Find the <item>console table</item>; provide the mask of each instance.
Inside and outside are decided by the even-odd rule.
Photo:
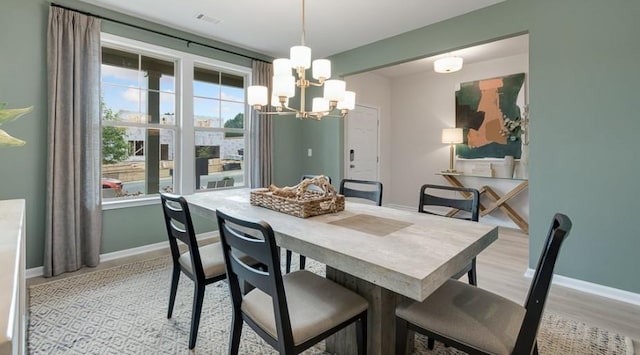
[[[504,212],[523,232],[528,234],[529,227],[528,222],[513,209],[507,202],[520,193],[528,187],[528,179],[508,178],[512,180],[520,181],[521,182],[502,197],[490,187],[486,185],[479,189],[480,195],[488,197],[492,202],[488,207],[480,203],[480,217],[484,216],[498,209]],[[458,173],[451,173],[444,172],[436,174],[442,176],[451,185],[455,187],[465,187],[458,178],[459,176],[490,179],[501,179],[499,178],[473,175],[469,175]],[[447,214],[449,216],[455,215],[458,211],[454,209]],[[460,193],[466,198],[470,198],[470,194],[465,192]]]

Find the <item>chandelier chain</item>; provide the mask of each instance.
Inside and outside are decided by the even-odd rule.
[[[301,45],[304,46],[305,46],[306,27],[305,20],[305,0],[302,0],[302,26]]]

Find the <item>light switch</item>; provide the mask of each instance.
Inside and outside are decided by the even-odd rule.
[[[308,148],[308,157],[312,157],[312,149],[310,148]]]

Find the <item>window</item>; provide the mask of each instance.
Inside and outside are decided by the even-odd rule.
[[[168,191],[185,194],[199,190],[246,185],[248,173],[244,163],[248,137],[246,117],[245,88],[249,81],[250,69],[164,48],[103,34],[101,77],[102,128],[102,161],[103,199],[108,204],[121,201],[138,201],[162,191]],[[193,75],[179,75],[187,72]],[[187,87],[193,90],[179,90]]]
[[[244,128],[245,99],[244,94],[244,77],[211,69],[196,66],[194,70],[193,97],[195,129],[196,188],[200,189],[226,187],[238,185],[244,185],[244,151],[245,147]]]

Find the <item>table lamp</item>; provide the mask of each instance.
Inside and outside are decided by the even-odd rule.
[[[463,128],[446,128],[442,130],[442,143],[446,144],[450,144],[450,160],[449,169],[442,172],[454,173],[458,172],[454,169],[454,144],[463,143]]]

